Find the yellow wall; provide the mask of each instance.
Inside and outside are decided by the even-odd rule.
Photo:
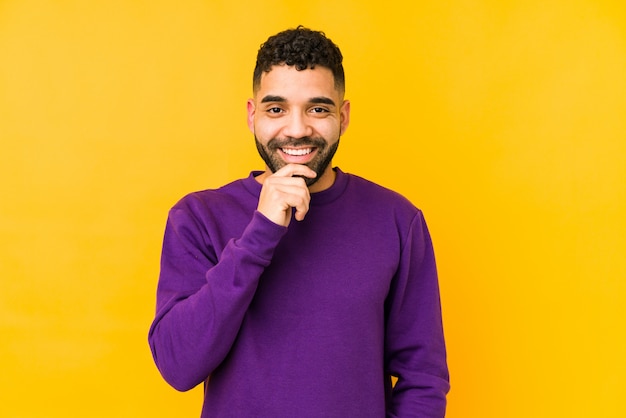
[[[287,2],[103,0],[0,0],[0,417],[162,417],[199,415],[201,391],[179,394],[162,382],[152,362],[145,337],[152,317],[162,231],[168,208],[186,192],[220,185],[262,167],[245,123],[245,106],[257,47],[268,35],[300,23],[326,31],[343,49],[348,80],[347,95],[352,101],[352,122],[335,162],[345,170],[360,174],[404,193],[425,211],[437,249],[452,379],[449,418],[626,417],[626,24],[626,8],[621,0],[506,0]]]

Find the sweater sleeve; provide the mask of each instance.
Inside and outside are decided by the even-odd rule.
[[[388,374],[397,377],[397,382],[389,394],[387,418],[399,417],[444,418],[446,408],[446,396],[450,388],[442,321],[439,288],[434,254],[431,239],[421,212],[417,213],[412,223],[401,254],[400,266],[393,281],[387,301],[387,322],[385,348],[385,360]]]
[[[240,237],[227,242],[220,254],[215,254],[210,241],[210,233],[202,233],[201,223],[186,206],[178,206],[170,211],[164,235],[159,281],[157,289],[157,306],[156,315],[149,332],[148,338],[154,360],[164,379],[177,390],[183,391],[191,389],[206,379],[227,355],[235,339],[256,290],[259,278],[273,256],[274,249],[287,229],[274,224],[257,211]]]

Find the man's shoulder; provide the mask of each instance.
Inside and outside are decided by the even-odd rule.
[[[217,188],[208,188],[191,192],[183,196],[174,206],[174,208],[196,208],[199,206],[205,207],[210,206],[221,206],[243,202],[254,198],[255,193],[254,186],[251,182],[251,177],[237,179]]]
[[[381,184],[356,174],[346,173],[348,177],[348,187],[354,192],[363,198],[372,201],[377,201],[387,205],[391,204],[410,207],[416,209],[415,205],[406,197],[399,192]]]

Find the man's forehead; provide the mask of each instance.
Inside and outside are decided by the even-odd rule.
[[[255,95],[263,90],[272,90],[269,94],[278,95],[278,91],[285,91],[297,87],[298,89],[307,87],[321,88],[327,92],[321,96],[327,96],[332,93],[341,95],[337,88],[332,71],[326,67],[320,66],[299,70],[294,66],[289,66],[285,64],[271,66],[270,71],[264,71],[261,75],[258,86],[255,90]]]

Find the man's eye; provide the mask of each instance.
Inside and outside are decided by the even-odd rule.
[[[315,113],[324,113],[328,112],[328,110],[322,107],[314,107],[316,108],[312,108],[312,112]]]
[[[277,107],[272,107],[267,110],[269,113],[276,114],[280,113],[282,110],[281,108]]]

